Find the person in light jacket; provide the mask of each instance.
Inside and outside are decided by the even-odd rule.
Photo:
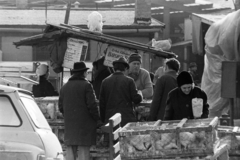
[[[194,85],[194,82],[192,77],[190,73],[186,71],[182,71],[178,76],[177,79],[178,87],[172,90],[169,94],[167,99],[167,103],[164,116],[164,120],[180,120],[184,118],[190,119],[194,119],[195,118],[193,113],[192,104],[192,100],[195,98],[201,99],[203,103],[202,104],[202,113],[200,117],[198,118],[208,118],[209,110],[208,111],[209,105],[207,102],[207,96],[205,92],[200,88]]]

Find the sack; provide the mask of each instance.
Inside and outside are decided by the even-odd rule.
[[[203,99],[199,98],[196,98],[192,99],[192,106],[193,114],[194,118],[200,118],[202,114],[203,106]]]

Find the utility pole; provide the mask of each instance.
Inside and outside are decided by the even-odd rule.
[[[71,0],[68,0],[67,3],[67,7],[65,17],[64,24],[68,24],[70,14],[71,6]]]

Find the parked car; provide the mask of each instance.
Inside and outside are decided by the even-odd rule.
[[[25,160],[63,160],[62,148],[58,139],[53,132],[47,121],[39,108],[34,99],[31,92],[24,90],[20,88],[16,88],[3,85],[0,85],[0,159],[9,160],[14,160],[18,159]]]

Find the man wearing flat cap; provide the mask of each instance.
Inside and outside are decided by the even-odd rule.
[[[153,88],[149,72],[141,67],[142,59],[141,55],[137,54],[132,54],[131,56],[130,54],[128,61],[129,65],[129,69],[127,75],[134,79],[136,85],[138,90],[142,92],[143,98],[151,98],[153,94]]]
[[[67,145],[66,152],[66,160],[90,160],[90,146],[96,144],[96,131],[97,125],[100,121],[100,115],[96,97],[92,86],[90,82],[86,79],[87,73],[88,68],[86,66],[84,62],[76,62],[71,72],[72,76],[65,85],[61,88],[60,92],[59,101],[59,108],[60,112],[64,115],[64,127],[65,125],[64,140],[66,147]]]
[[[164,120],[181,120],[184,118],[191,119],[204,118],[208,118],[209,110],[208,111],[209,105],[207,102],[207,96],[205,92],[200,88],[196,86],[195,85],[192,77],[190,73],[186,71],[182,71],[177,77],[177,81],[178,87],[169,92],[167,100],[167,103],[164,116]]]
[[[140,103],[142,100],[142,96],[138,92],[134,83],[133,79],[125,75],[124,73],[128,70],[129,66],[126,59],[122,57],[117,60],[113,62],[114,73],[105,79],[103,80],[100,91],[100,109],[101,117],[104,122],[107,122],[110,117],[117,113],[120,113],[122,117],[121,125],[122,127],[128,123],[131,122],[136,122],[137,119],[136,119],[133,107],[133,103],[136,104]]]

